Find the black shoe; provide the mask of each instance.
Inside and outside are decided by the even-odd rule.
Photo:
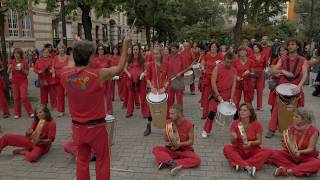
[[[144,136],[147,136],[151,134],[151,124],[147,124],[147,126],[144,132]]]
[[[317,89],[313,91],[312,94],[314,96],[318,96],[320,94],[320,90]]]
[[[274,136],[274,132],[273,132],[269,130],[266,134],[265,137],[266,138],[272,138]]]
[[[90,161],[96,161],[96,156],[94,155],[91,159]]]

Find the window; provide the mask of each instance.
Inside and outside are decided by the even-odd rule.
[[[30,19],[28,15],[25,15],[22,20],[22,36],[25,37],[29,37],[33,36],[31,34],[31,30]]]
[[[9,36],[14,37],[18,37],[18,19],[17,12],[14,10],[10,9],[8,12],[8,24]]]
[[[77,32],[79,37],[82,38],[82,33],[83,27],[81,23],[78,23],[78,32]]]
[[[108,40],[108,26],[105,24],[103,24],[102,33],[104,43],[105,42]]]

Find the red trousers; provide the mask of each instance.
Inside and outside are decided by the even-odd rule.
[[[128,100],[128,96],[127,81],[129,80],[128,77],[124,76],[124,77],[120,79],[122,81],[123,85],[123,90],[124,88],[123,95],[123,106],[126,107],[127,107]]]
[[[257,96],[257,109],[262,109],[263,99],[263,92],[265,85],[265,79],[264,75],[260,75],[258,78],[254,79],[253,78],[254,84],[254,86],[256,90]]]
[[[3,112],[3,115],[7,115],[11,114],[9,112],[9,110],[5,94],[5,89],[1,89],[0,87],[0,106]]]
[[[0,137],[0,152],[7,146],[23,147],[26,148],[25,160],[32,162],[38,160],[42,155],[46,154],[49,150],[50,149],[49,146],[43,147],[36,145],[35,145],[32,143],[30,138],[22,135],[9,134],[5,134],[1,139]]]
[[[149,114],[149,109],[146,100],[146,94],[147,86],[146,81],[142,80],[139,84],[139,91],[134,91],[133,88],[132,84],[133,84],[132,80],[128,80],[127,82],[128,96],[127,113],[128,115],[132,115],[134,110],[134,104],[136,104],[137,105],[135,97],[136,96],[140,98],[140,102],[141,110],[143,116],[148,116]]]
[[[269,130],[273,132],[275,132],[277,130],[278,126],[278,106],[276,98],[273,105],[272,113],[271,114],[271,118],[269,122]],[[304,103],[303,104],[304,99],[303,101],[304,98],[303,97],[298,100],[298,107],[303,107]]]
[[[112,102],[111,89],[111,80],[107,80],[105,83],[106,88],[105,89],[105,99],[106,113],[109,114],[113,114],[113,106]]]
[[[225,157],[226,157],[229,162],[230,166],[233,167],[238,164],[241,167],[252,166],[256,167],[257,170],[260,170],[263,165],[269,158],[272,154],[272,150],[270,149],[262,149],[255,147],[248,148],[244,149],[245,148],[239,148],[239,146],[234,145],[230,144],[226,144],[223,149]]]
[[[118,89],[118,95],[119,97],[122,102],[124,101],[124,96],[125,98],[124,94],[125,92],[123,91],[127,90],[125,88],[125,84],[124,86],[123,81],[122,79],[124,78],[122,78],[118,80],[112,80],[111,83],[110,87],[111,91],[110,89],[111,92],[110,93],[112,101],[114,101],[115,95],[115,87],[117,83]]]
[[[200,165],[201,161],[200,157],[194,152],[189,150],[190,151],[173,151],[165,147],[161,146],[157,146],[153,148],[152,153],[153,153],[155,157],[155,161],[159,164],[164,162],[168,162],[173,160],[178,164],[176,165],[180,165],[184,168],[189,168],[196,167]]]
[[[236,102],[235,102],[237,107],[239,107],[241,99],[242,91],[244,95],[244,102],[252,104],[250,103],[252,103],[253,95],[251,90],[246,91],[242,88],[236,88],[235,95]]]
[[[107,128],[105,124],[101,124],[96,126],[76,125],[72,125],[73,140],[76,146],[77,146],[76,171],[77,176],[77,180],[90,180],[89,164],[91,157],[91,150],[95,151],[96,157],[96,180],[110,180],[110,153]]]
[[[274,90],[270,90],[268,100],[268,104],[272,106],[273,107],[276,102],[276,91]]]
[[[53,86],[54,88],[54,85],[50,85],[48,86],[40,87],[40,102],[42,105],[46,105],[47,106],[48,102],[48,98],[50,95],[50,104],[52,108],[56,107],[56,96]]]
[[[64,151],[73,155],[74,156],[78,155],[77,154],[77,145],[73,142],[71,141],[67,141],[63,143]],[[94,152],[91,153],[91,158],[90,158],[91,160],[94,155]]]
[[[298,177],[302,177],[305,175],[316,173],[320,170],[320,159],[317,159],[317,157],[308,156],[304,156],[306,155],[300,157],[297,162],[294,161],[288,152],[289,151],[283,150],[274,150],[269,162],[276,165],[277,167],[281,166],[287,169],[291,169],[294,175]]]
[[[23,103],[27,113],[30,115],[33,114],[33,110],[30,102],[28,98],[28,82],[29,81],[25,80],[23,81],[12,83],[13,96],[14,104],[14,115],[17,116],[21,116],[21,101]]]
[[[64,112],[65,112],[65,95],[64,91],[65,92],[63,87],[60,83],[52,86],[53,90],[54,91],[57,98],[57,102],[56,103],[57,107],[57,111],[61,113]]]
[[[170,108],[175,102],[175,97],[176,99],[177,104],[179,104],[182,108],[183,106],[183,90],[174,90],[173,88],[169,88],[168,93],[168,107]]]

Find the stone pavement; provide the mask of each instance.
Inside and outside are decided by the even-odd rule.
[[[112,164],[111,179],[114,180],[179,180],[192,180],[249,179],[248,175],[242,171],[238,173],[231,169],[223,155],[222,149],[224,144],[229,142],[228,126],[221,128],[214,125],[213,134],[207,139],[201,139],[200,134],[204,120],[200,120],[201,114],[198,101],[199,99],[199,93],[194,96],[190,95],[187,89],[184,101],[184,112],[186,117],[193,120],[195,124],[195,151],[202,157],[201,167],[181,171],[177,176],[171,177],[168,170],[158,170],[155,164],[151,150],[154,145],[159,145],[164,144],[162,137],[162,130],[154,128],[151,135],[147,137],[143,136],[146,120],[142,118],[139,109],[135,111],[134,116],[128,119],[125,118],[126,111],[121,106],[118,99],[114,102],[114,114],[117,120],[116,131],[116,141],[112,148]],[[62,145],[64,141],[71,139],[70,121],[70,117],[67,115],[62,118],[57,118],[55,110],[53,114],[57,123],[57,136],[50,152],[35,163],[31,163],[24,161],[22,156],[13,156],[12,153],[13,148],[7,148],[3,150],[0,156],[0,180],[51,180],[55,179],[62,180],[71,180],[75,179],[75,162],[74,158],[64,152]],[[22,118],[16,120],[12,118],[0,121],[4,132],[16,133],[23,134],[32,121],[24,114]],[[314,110],[316,116],[318,129],[320,126],[320,115],[319,111],[320,107],[320,97],[311,97],[312,88],[305,86],[306,102],[306,106]],[[266,99],[269,91],[265,89],[264,104],[264,111],[258,111],[258,117],[266,131],[267,123],[270,117],[269,106],[266,105]],[[274,179],[273,174],[275,168],[266,164],[261,171],[257,173],[257,179]],[[263,138],[263,146],[266,146],[277,149],[281,149],[279,134],[270,140]],[[30,96],[36,97],[39,93],[39,89],[34,88],[34,84],[35,75],[31,72],[30,79]],[[94,163],[91,163],[90,170],[92,179],[95,179],[94,175],[95,173]],[[320,179],[320,174],[307,178],[311,180]],[[283,179],[297,179],[293,177],[287,177]]]

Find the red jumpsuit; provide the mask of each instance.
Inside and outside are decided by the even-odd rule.
[[[6,84],[1,74],[0,75],[0,106],[3,112],[3,116],[8,116],[10,114],[9,111],[8,105],[7,102],[5,93],[6,89]],[[2,62],[0,59],[0,68],[2,68],[3,67]]]
[[[46,144],[40,145],[34,144],[31,142],[31,138],[23,135],[10,134],[6,134],[0,138],[0,152],[7,146],[23,147],[26,151],[25,156],[25,160],[32,162],[38,160],[41,156],[45,154],[50,150],[51,144]],[[56,124],[54,120],[49,121],[45,123],[45,124],[39,137],[40,141],[42,139],[50,139],[52,143],[55,139],[56,133]],[[38,123],[34,122],[33,122],[31,126],[31,129],[35,130]]]
[[[16,69],[17,62],[14,59],[9,61],[8,66],[11,67],[12,71],[12,88],[13,92],[14,108],[14,115],[20,117],[21,115],[21,100],[27,112],[29,115],[33,114],[33,110],[30,102],[28,98],[28,82],[27,75],[22,72],[21,71]],[[29,70],[29,66],[26,60],[23,60],[19,63],[21,63],[25,70]]]
[[[251,104],[253,97],[253,83],[251,79],[252,78],[247,75],[243,76],[244,72],[248,70],[250,71],[254,66],[252,62],[248,59],[246,63],[244,64],[242,64],[240,59],[237,59],[233,64],[237,72],[237,76],[243,78],[242,80],[237,80],[236,89],[236,94],[235,92],[236,100],[236,104],[238,108],[240,103],[242,93],[243,91],[244,97],[244,102],[249,103]]]
[[[105,95],[105,86],[100,84],[99,74],[101,69],[99,68],[86,67],[82,69],[75,67],[70,68],[65,68],[61,75],[61,82],[65,89],[66,90],[69,104],[69,110],[73,121],[72,131],[73,141],[77,146],[77,180],[85,180],[90,179],[89,166],[91,155],[91,149],[96,153],[96,180],[110,180],[110,153],[108,138],[108,133],[104,119],[106,114],[105,109],[104,97]]]
[[[226,67],[224,63],[217,65],[218,74],[217,75],[216,83],[218,91],[220,95],[223,99],[225,101],[229,101],[231,97],[231,92],[233,84],[234,79],[236,75],[236,71],[233,67],[229,68]],[[203,129],[206,133],[210,133],[211,132],[213,123],[214,117],[213,115],[209,115],[206,119]],[[212,113],[216,113],[217,111],[217,106],[219,102],[214,98],[212,98],[209,103],[209,114]]]
[[[274,103],[276,103],[276,93],[275,89],[271,90],[270,89],[268,100],[268,104],[272,106],[273,109]],[[277,84],[279,83],[279,79],[281,78],[273,76],[272,79],[273,82]],[[275,59],[271,61],[273,62],[270,64],[275,65],[276,65],[278,61],[278,58]]]
[[[254,70],[257,77],[258,78],[253,78],[254,88],[256,89],[257,95],[257,109],[260,110],[262,109],[263,99],[263,92],[265,85],[265,81],[264,70],[267,65],[268,58],[265,55],[261,53],[260,56],[261,57],[258,57],[254,55],[251,58],[254,64]]]
[[[53,81],[57,81],[57,84],[53,85],[53,88],[57,97],[57,111],[61,113],[63,113],[65,110],[65,96],[64,89],[60,82],[60,75],[63,68],[68,65],[68,61],[69,57],[66,55],[62,56],[64,57],[56,56],[53,60],[53,66],[55,70],[55,77]]]
[[[236,120],[234,121],[233,121],[230,128],[230,132],[233,133],[232,132],[236,133],[237,137],[236,142],[233,144],[228,144],[224,145],[224,149],[223,149],[225,157],[227,158],[231,167],[238,165],[241,167],[245,167],[248,166],[252,167],[254,166],[258,170],[260,170],[264,163],[266,163],[269,158],[272,154],[272,149],[262,148],[260,146],[256,146],[244,147],[240,132],[238,126],[240,122],[240,120]],[[246,131],[246,133],[248,141],[255,141],[257,138],[257,134],[262,134],[262,127],[260,123],[261,122],[255,121],[250,123]]]
[[[286,78],[285,76],[281,75],[279,80],[279,84],[287,83],[291,83],[297,85],[299,84],[302,78],[302,68],[305,61],[306,61],[304,57],[300,56],[297,57],[297,58],[293,59],[292,59],[287,56],[281,58],[281,62],[282,61],[280,69],[286,70],[295,74],[295,79],[291,81]],[[278,126],[278,106],[276,102],[275,102],[272,110],[270,122],[269,120],[269,130],[273,132],[274,132],[277,130]],[[301,89],[301,93],[298,95],[299,97],[297,106],[299,107],[303,107],[304,105],[304,94],[302,90]],[[297,68],[295,73],[292,72],[294,68],[295,62],[296,62],[298,57],[299,59],[300,59],[298,65],[297,63]],[[287,61],[290,67],[289,70],[287,66],[287,65]]]
[[[191,146],[183,146],[178,149],[179,150],[173,151],[167,147],[161,146],[155,146],[152,151],[155,157],[155,160],[157,164],[168,162],[174,160],[177,164],[178,165],[182,165],[183,168],[188,168],[195,167],[200,165],[201,161],[200,157],[195,153],[193,147]],[[193,123],[189,120],[183,118],[183,120],[180,125],[175,124],[180,138],[180,142],[184,142],[189,140],[188,132],[193,128]]]
[[[185,50],[181,52],[180,53],[180,54],[183,60],[185,68],[186,68],[192,64],[192,62],[193,62],[191,49],[187,49],[189,50]],[[193,94],[195,91],[195,86],[194,81],[191,85],[190,83],[190,92]]]
[[[112,101],[114,101],[115,93],[115,85],[117,82],[118,90],[118,95],[121,101],[124,102],[125,94],[124,96],[126,89],[125,82],[123,77],[125,73],[123,73],[119,75],[119,80],[112,80],[111,83],[110,88],[111,92],[110,93]],[[111,57],[111,66],[117,66],[120,60],[120,56],[115,55]]]
[[[172,76],[173,77],[184,70],[183,60],[181,56],[178,54],[170,54],[167,61],[168,61],[168,67],[169,65],[168,71],[169,79],[171,80]],[[179,90],[175,89],[170,86],[168,91],[169,95],[168,100],[168,107],[170,108],[174,103],[176,97],[177,104],[179,104],[182,108],[183,106],[183,90]],[[171,84],[171,81],[170,82]]]
[[[201,105],[203,108],[203,117],[207,118],[209,111],[209,98],[212,94],[212,92],[211,79],[213,70],[216,64],[216,61],[223,61],[224,58],[223,57],[221,53],[218,53],[216,56],[212,57],[213,56],[209,53],[207,53],[205,59],[205,66],[204,75],[202,79],[202,90],[203,88],[201,99]]]
[[[56,97],[54,92],[53,85],[57,84],[58,82],[53,78],[52,77],[51,68],[52,70],[52,58],[48,57],[49,58],[42,58],[38,59],[34,67],[34,71],[37,75],[38,73],[38,78],[40,82],[40,101],[42,105],[47,105],[48,103],[48,97],[50,94],[50,101],[51,107],[55,107],[56,105]]]
[[[320,159],[317,158],[319,153],[315,148],[314,151],[309,154],[304,154],[294,158],[291,156],[287,150],[274,150],[272,155],[270,159],[268,161],[278,167],[281,166],[287,169],[291,169],[293,174],[294,175],[298,177],[302,177],[306,175],[311,175],[309,174],[317,173],[320,169]],[[296,141],[299,150],[302,150],[307,148],[309,144],[310,138],[313,134],[317,133],[319,136],[319,132],[318,129],[314,126],[312,124],[304,134],[299,134],[295,128],[294,126],[290,126],[289,129],[292,133],[296,134]]]

